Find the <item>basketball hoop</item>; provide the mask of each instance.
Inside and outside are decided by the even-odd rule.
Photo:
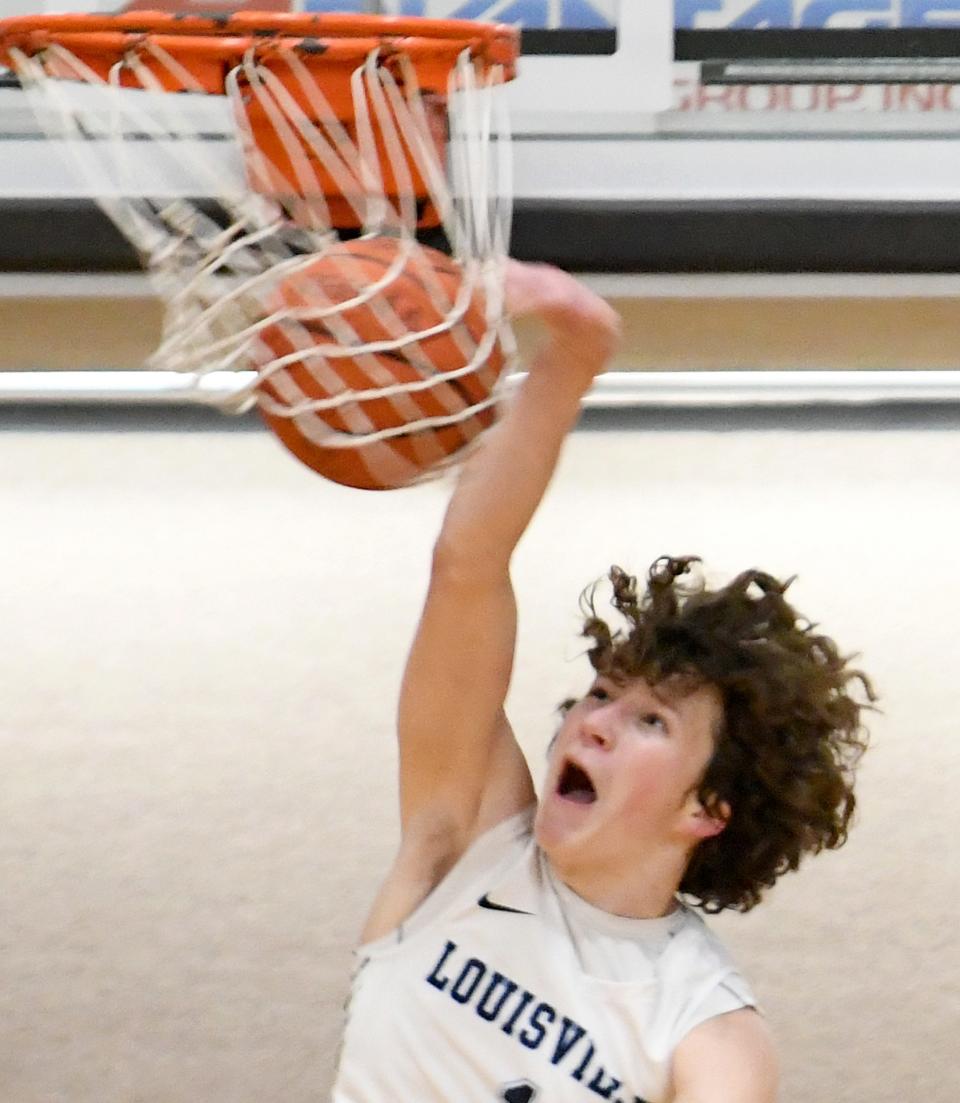
[[[163,337],[150,365],[201,378],[210,372],[237,371],[251,380],[228,401],[231,410],[255,405],[327,449],[389,449],[403,439],[454,428],[441,457],[455,456],[488,423],[496,382],[513,355],[513,340],[503,317],[502,272],[510,234],[509,130],[501,87],[515,75],[519,33],[511,27],[455,20],[247,11],[206,16],[151,12],[49,15],[0,20],[0,62],[15,70],[46,133],[69,151],[85,187],[136,249],[166,305]],[[364,476],[353,485],[403,485],[442,464],[429,441],[425,453],[410,454],[406,474]],[[412,328],[404,302],[413,294],[429,304],[427,329]],[[455,279],[423,243],[442,236],[455,265]],[[353,239],[373,242],[378,269],[342,247]],[[291,364],[324,376],[320,390],[291,378]],[[416,364],[416,372],[390,373],[387,357]],[[439,362],[431,362],[430,338],[447,335]],[[377,319],[376,332],[356,321],[361,307]],[[427,413],[418,395],[447,396]],[[381,418],[382,402],[402,416]],[[451,388],[470,400],[452,402]],[[362,372],[337,372],[344,363]]]

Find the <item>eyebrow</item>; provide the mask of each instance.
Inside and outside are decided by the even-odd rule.
[[[679,713],[675,707],[668,703],[667,699],[652,686],[650,688],[651,694],[660,705],[675,721],[679,722],[680,718]]]
[[[676,722],[680,723],[680,715],[676,708],[669,703],[667,698],[653,686],[648,685],[649,692],[661,708]],[[606,683],[622,690],[629,682],[619,682],[609,675],[598,675],[594,680],[593,685],[603,684]]]

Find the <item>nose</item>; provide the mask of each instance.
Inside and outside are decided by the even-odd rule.
[[[614,736],[612,710],[608,706],[592,709],[584,719],[581,729],[581,734],[585,741],[603,748],[608,748],[613,744]]]

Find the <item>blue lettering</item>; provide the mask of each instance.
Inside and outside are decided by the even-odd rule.
[[[521,7],[525,9],[518,14],[510,14],[504,11],[498,11],[497,16],[498,20],[505,22],[520,21],[529,26],[546,26],[546,0],[533,0],[532,4],[528,0],[527,4],[514,4],[510,7]],[[449,14],[449,18],[468,19],[484,19],[490,6],[490,0],[467,0]]]
[[[755,0],[757,1],[728,25],[733,29],[791,28],[793,24],[793,13],[791,0]]]
[[[501,1027],[502,1030],[506,1035],[511,1036],[515,1025],[520,1016],[533,998],[533,994],[525,990],[519,1004],[506,1024]]]
[[[902,0],[901,19],[904,27],[942,26],[951,27],[960,24],[960,4],[955,0]]]
[[[447,959],[457,948],[457,944],[451,941],[447,941],[446,946],[441,957],[431,972],[426,979],[429,983],[440,991],[444,991],[449,983],[449,978],[445,977],[441,977],[440,971]]]
[[[723,8],[723,0],[675,0],[674,11],[675,28],[680,29],[695,29],[697,21],[697,16],[702,12],[721,12]]]
[[[584,1028],[575,1022],[564,1016],[559,1036],[551,1060],[552,1064],[557,1065],[586,1033]]]
[[[572,1074],[573,1078],[579,1082],[582,1082],[585,1071],[593,1057],[595,1052],[592,1042],[588,1044],[589,1048],[587,1053],[577,1068]]]
[[[675,0],[674,11],[676,29],[697,29],[703,25],[702,15],[720,16],[709,25],[737,29],[789,28],[820,29],[832,27],[891,28],[954,27],[960,26],[960,0],[900,0],[899,4],[891,0],[754,0],[736,15],[739,5],[727,0]]]
[[[622,1096],[617,1093],[624,1083],[610,1074],[596,1059],[595,1047],[584,1027],[568,1016],[559,1014],[554,1007],[524,989],[502,972],[493,970],[481,959],[471,956],[459,968],[451,960],[460,950],[456,942],[447,940],[434,966],[426,977],[427,982],[438,991],[447,993],[454,1002],[466,1006],[481,992],[474,1009],[478,1017],[489,1023],[499,1021],[512,997],[519,992],[519,998],[500,1027],[505,1035],[515,1037],[529,1051],[539,1050],[555,1028],[556,1037],[547,1049],[550,1063],[556,1067],[566,1062],[569,1075],[596,1096],[611,1103],[648,1103],[639,1096],[632,1094]],[[582,1041],[577,1056],[571,1056]]]
[[[486,967],[483,962],[475,958],[470,958],[463,968],[450,993],[452,999],[459,1003],[466,1004],[472,996],[486,973]]]
[[[605,1071],[601,1066],[598,1070],[589,1084],[588,1088],[603,1099],[611,1099],[614,1091],[621,1086],[622,1082],[612,1077],[604,1084]]]
[[[804,10],[800,20],[800,28],[826,28],[834,16],[857,12],[871,12],[888,13],[884,18],[866,20],[858,25],[866,27],[891,27],[891,19],[889,15],[889,3],[883,3],[876,0],[843,0],[839,3],[834,0],[813,0]]]
[[[527,1049],[536,1050],[542,1043],[546,1033],[546,1025],[540,1020],[545,1017],[549,1023],[555,1021],[557,1012],[548,1004],[541,1002],[537,1007],[531,1017],[529,1025],[534,1031],[530,1034],[526,1028],[518,1035],[518,1039]]]
[[[496,1020],[502,1010],[507,999],[518,987],[515,982],[505,977],[500,972],[495,972],[488,987],[479,1002],[476,1008],[477,1015],[488,1022],[492,1022]],[[503,990],[495,1007],[491,1010],[487,1005],[492,995],[502,982]]]

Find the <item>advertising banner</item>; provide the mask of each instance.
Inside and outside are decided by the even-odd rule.
[[[960,0],[675,0],[675,26],[679,29],[712,30],[887,28],[947,28],[960,27]]]

